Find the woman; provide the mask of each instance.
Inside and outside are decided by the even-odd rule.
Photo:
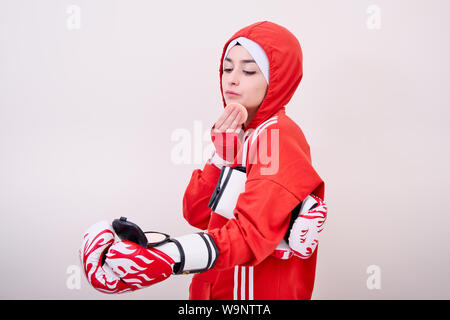
[[[250,25],[236,32],[226,43],[223,49],[219,69],[221,93],[224,107],[232,103],[239,103],[247,109],[248,117],[242,126],[246,139],[253,139],[244,155],[241,147],[235,157],[227,158],[217,149],[202,170],[194,170],[183,199],[183,215],[190,224],[208,232],[220,251],[213,269],[194,275],[190,287],[190,299],[310,299],[313,291],[317,252],[314,247],[308,251],[312,254],[306,259],[295,257],[283,260],[273,256],[274,251],[289,229],[292,211],[310,194],[324,199],[324,182],[311,165],[310,148],[299,126],[286,115],[285,108],[302,79],[302,51],[299,43],[293,34],[284,27],[268,21],[262,21]],[[208,205],[220,175],[222,166],[246,165],[245,192],[240,194],[233,212],[233,218],[229,219],[211,210]],[[227,108],[217,123],[221,130],[234,129],[240,112]],[[243,155],[247,162],[242,163]],[[270,155],[270,162],[265,156]],[[257,133],[256,139],[251,138]]]
[[[323,227],[326,216],[326,207],[323,202],[324,183],[311,165],[309,146],[301,130],[285,113],[285,108],[295,91],[302,77],[302,52],[297,39],[286,28],[264,20],[239,30],[226,44],[221,57],[220,74],[224,113],[213,126],[212,137],[216,150],[203,169],[194,171],[183,198],[183,215],[190,224],[206,231],[173,238],[157,232],[157,239],[149,240],[139,227],[122,217],[112,223],[101,221],[93,225],[84,233],[79,254],[85,277],[94,288],[104,293],[118,293],[138,290],[164,280],[173,274],[195,273],[190,286],[190,299],[310,299],[313,290],[317,252],[317,236]],[[216,131],[222,132],[235,131],[241,123],[243,144],[239,146],[215,139]],[[225,210],[220,205],[234,189],[236,198],[229,202],[231,210]],[[228,185],[221,185],[221,191],[216,193],[216,187],[228,169]],[[241,119],[239,105],[248,116]],[[318,206],[305,205],[311,198]],[[231,157],[223,150],[233,150]],[[289,240],[289,247],[283,240]]]

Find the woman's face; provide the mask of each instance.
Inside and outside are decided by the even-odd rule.
[[[248,124],[256,113],[265,96],[267,89],[267,83],[263,74],[256,63],[246,49],[240,45],[234,45],[228,52],[227,56],[224,60],[223,66],[222,83],[223,94],[227,105],[232,102],[236,102],[242,104],[247,110],[248,114],[248,118],[245,124],[246,126]],[[233,95],[231,92],[237,93]]]

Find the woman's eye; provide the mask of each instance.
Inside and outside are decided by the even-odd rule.
[[[256,73],[256,71],[247,71],[243,70],[244,73],[248,75],[252,75]],[[228,73],[229,72],[230,72],[234,69],[230,68],[224,68],[223,71]]]

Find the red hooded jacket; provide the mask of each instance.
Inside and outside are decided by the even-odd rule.
[[[198,169],[193,172],[183,198],[183,215],[190,224],[208,232],[213,238],[219,250],[219,256],[214,268],[203,273],[194,275],[190,288],[190,299],[311,299],[314,284],[317,250],[309,259],[292,258],[284,261],[270,256],[283,238],[289,226],[291,211],[311,193],[324,199],[324,183],[311,164],[310,148],[300,127],[286,115],[285,108],[298,86],[302,78],[302,50],[296,37],[288,29],[266,20],[249,25],[237,32],[224,44],[219,71],[220,79],[222,75],[224,55],[229,42],[238,37],[242,36],[257,42],[264,50],[269,60],[270,81],[266,95],[256,114],[244,130],[252,130],[270,118],[277,117],[248,149],[247,179],[244,192],[240,194],[234,212],[234,219],[227,219],[208,208],[208,203],[219,178],[221,170],[208,161],[202,170]],[[242,148],[231,165],[238,165],[242,159]],[[269,155],[273,162],[268,165],[265,158],[263,162],[261,154]],[[223,105],[227,106],[222,93]]]

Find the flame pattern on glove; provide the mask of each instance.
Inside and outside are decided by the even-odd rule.
[[[131,290],[135,290],[150,286],[166,279],[172,274],[174,262],[172,258],[167,255],[163,252],[155,248],[146,249],[133,242],[127,241],[120,241],[111,246],[106,255],[105,263],[128,285]]]
[[[152,285],[169,277],[172,273],[172,269],[174,262],[168,255],[154,248],[147,249],[129,241],[123,241],[115,242],[115,234],[111,225],[106,221],[102,221],[95,224],[88,229],[84,235],[79,253],[80,258],[84,273],[89,283],[98,291],[111,294],[132,291]]]
[[[79,253],[82,267],[85,275],[89,283],[98,291],[106,293],[115,293],[129,291],[127,286],[106,264],[102,264],[102,261],[107,251],[114,242],[115,236],[113,229],[107,221],[102,221],[95,224],[88,229],[84,235]]]
[[[304,214],[299,215],[292,227],[289,239],[289,246],[292,250],[294,255],[300,258],[305,259],[309,258],[314,252],[318,244],[318,235],[323,230],[327,215],[327,207],[324,201],[315,195],[310,195],[316,200],[318,205]]]

